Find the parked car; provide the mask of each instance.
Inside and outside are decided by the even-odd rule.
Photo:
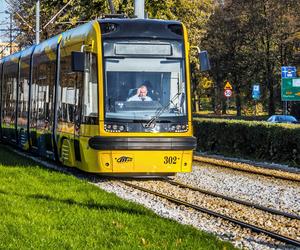
[[[298,123],[297,119],[293,116],[289,115],[271,115],[273,116],[269,117],[267,121],[269,122],[276,123]]]

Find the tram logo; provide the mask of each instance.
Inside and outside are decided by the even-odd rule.
[[[134,159],[133,158],[125,156],[121,156],[123,157],[119,157],[117,160],[118,163],[125,163],[130,162]]]
[[[148,124],[150,123],[142,123],[143,128],[150,129],[154,129],[156,125],[155,121],[154,123]]]

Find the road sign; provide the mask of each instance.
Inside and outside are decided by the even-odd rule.
[[[252,98],[255,100],[259,100],[260,98],[260,85],[258,84],[254,84],[252,88]]]
[[[295,66],[285,66],[281,67],[281,74],[282,78],[296,78],[297,76],[297,71]]]
[[[232,90],[228,89],[225,89],[224,92],[224,96],[228,98],[232,96]]]
[[[227,81],[224,87],[225,90],[228,89],[232,90],[233,89],[232,86],[229,81]]]
[[[282,80],[281,91],[281,95],[282,101],[300,101],[300,78],[283,78]]]

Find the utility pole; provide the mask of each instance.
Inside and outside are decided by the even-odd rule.
[[[137,18],[142,19],[146,18],[145,17],[145,0],[135,0],[134,3],[134,14]]]
[[[13,40],[12,35],[12,13],[11,12],[9,13],[10,17],[10,54],[12,54],[12,38]]]
[[[114,5],[112,1],[113,0],[108,0],[111,13],[111,14],[115,14],[115,10]]]
[[[40,0],[37,0],[36,5],[36,44],[39,44],[40,40]]]

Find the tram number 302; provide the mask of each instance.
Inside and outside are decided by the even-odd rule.
[[[165,156],[164,159],[164,164],[174,164],[174,166],[177,162],[178,158],[175,156]]]

